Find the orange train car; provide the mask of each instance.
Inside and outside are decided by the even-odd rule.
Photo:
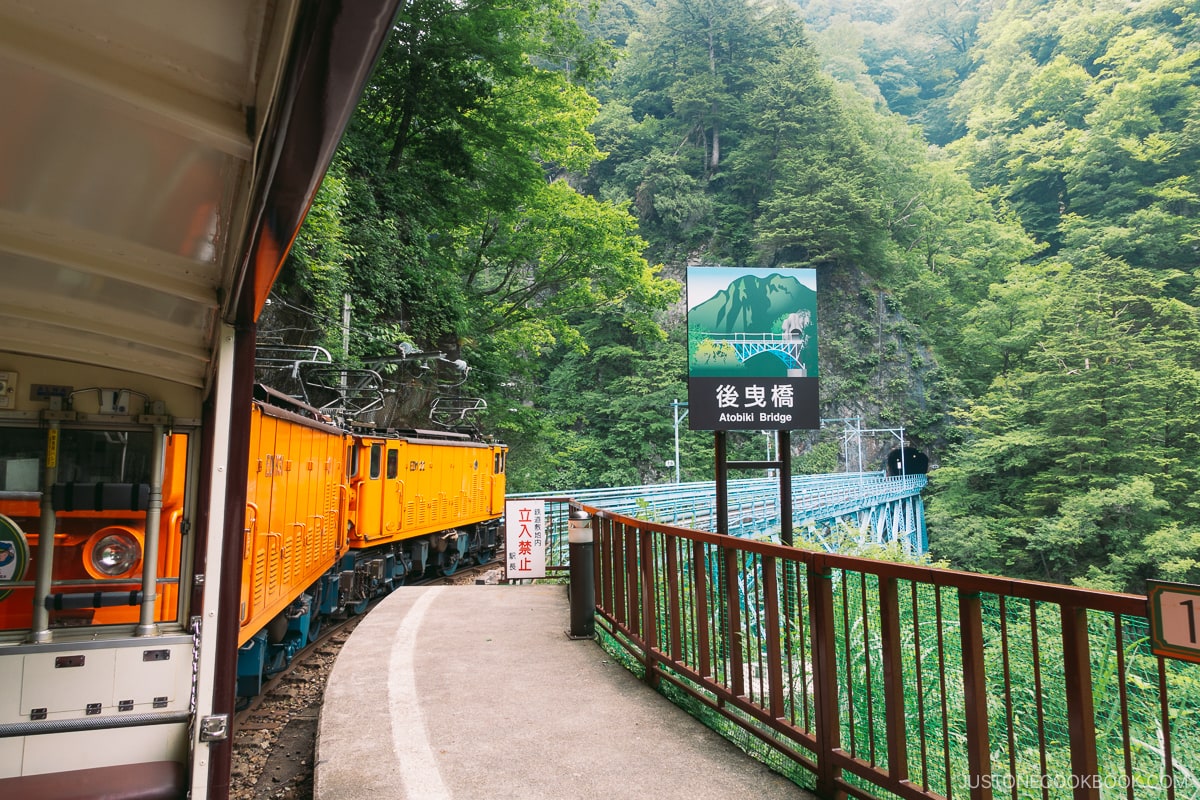
[[[271,622],[277,627],[271,637],[278,642],[286,632],[286,619],[297,616],[294,604],[330,570],[345,549],[345,491],[344,460],[349,437],[339,429],[323,421],[312,412],[263,387],[258,387],[252,407],[246,513],[242,545],[242,577],[238,643],[240,648]]]
[[[347,432],[335,426],[316,409],[260,385],[253,404],[241,594],[237,693],[248,696],[258,693],[263,678],[280,668],[317,635],[322,617],[339,612],[361,613],[370,599],[427,574],[452,574],[461,564],[490,562],[499,546],[499,519],[503,512],[507,447],[462,433],[439,431],[378,431],[358,427]]]
[[[450,574],[462,564],[490,562],[498,547],[499,519],[503,512],[506,447],[457,432],[342,430],[314,409],[260,385],[253,401],[239,609],[238,694],[258,694],[263,679],[315,638],[323,616],[363,610],[370,599],[425,574]],[[180,571],[187,534],[185,496],[189,431],[156,429],[154,416],[111,416],[112,422],[99,427],[90,413],[89,429],[75,428],[70,420],[52,431],[42,426],[6,429],[0,449],[0,538],[0,635],[104,625],[147,626],[178,621]],[[43,532],[51,524],[55,543],[49,589],[42,603],[33,603]],[[41,501],[47,462],[55,465],[49,507]],[[142,566],[149,552],[157,567],[148,573]]]
[[[495,522],[503,510],[505,448],[473,440],[469,435],[431,431],[411,431],[403,433],[354,435],[350,453],[350,547],[370,551],[383,544],[405,543],[396,553],[406,574],[436,567],[443,575],[451,573],[468,558],[489,561],[497,545],[494,537],[474,535],[495,529]]]

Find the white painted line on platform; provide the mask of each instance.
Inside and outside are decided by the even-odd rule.
[[[450,800],[451,796],[443,781],[429,742],[428,731],[415,688],[416,677],[414,660],[417,632],[428,608],[441,592],[442,586],[424,591],[410,609],[396,631],[391,658],[391,669],[388,684],[388,698],[392,730],[393,748],[400,770],[403,796],[425,800]],[[413,735],[420,730],[426,735]]]

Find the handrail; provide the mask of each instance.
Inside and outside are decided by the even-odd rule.
[[[802,562],[820,569],[840,569],[877,574],[882,577],[935,583],[965,591],[986,592],[1077,607],[1091,608],[1125,615],[1146,617],[1146,596],[1086,589],[1079,587],[980,574],[943,568],[877,560],[863,557],[800,549],[758,540],[748,540],[641,520],[588,505],[572,503],[598,518],[607,519],[619,524],[665,534],[677,535],[684,534],[697,541],[724,547],[734,546],[730,539],[734,539],[738,548],[747,552]]]
[[[349,517],[350,487],[344,483],[338,483],[338,492],[339,516],[337,523],[337,530],[335,534],[335,550],[339,558],[344,554],[347,548],[348,536],[347,524]]]
[[[571,501],[593,519],[597,627],[641,666],[646,681],[697,701],[714,727],[737,728],[795,767],[823,797],[928,799],[1043,796],[1045,786],[1087,800],[1108,796],[1149,797],[1196,796],[1200,789],[1195,769],[1176,763],[1171,744],[1192,741],[1200,731],[1194,711],[1173,706],[1171,691],[1200,682],[1200,665],[1166,661],[1149,653],[1146,597],[800,549],[656,523]]]
[[[248,559],[250,554],[256,531],[259,511],[257,504],[250,502],[246,502],[246,509],[252,513],[249,518],[249,523],[243,528],[243,560]]]

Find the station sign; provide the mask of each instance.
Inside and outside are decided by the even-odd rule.
[[[779,430],[816,429],[820,427],[818,391],[816,269],[756,268],[709,266],[689,266],[687,272],[688,321],[689,427],[693,430]]]
[[[1151,635],[1151,650],[1156,655],[1200,663],[1200,586],[1187,584],[1156,581],[1147,581],[1148,612]]]
[[[507,581],[542,578],[546,577],[547,526],[544,500],[517,499],[505,501],[505,577]]]

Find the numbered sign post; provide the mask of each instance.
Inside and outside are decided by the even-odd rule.
[[[1187,584],[1153,581],[1148,581],[1148,606],[1151,635],[1152,652],[1161,656],[1200,663],[1200,586]]]

